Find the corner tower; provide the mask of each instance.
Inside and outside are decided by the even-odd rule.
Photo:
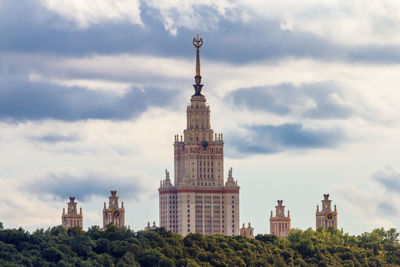
[[[70,201],[71,202],[67,203],[68,207],[67,209],[67,213],[65,213],[65,208],[63,208],[62,219],[62,226],[65,227],[78,227],[83,228],[83,219],[82,208],[80,208],[80,212],[78,214],[77,208],[77,204],[75,201],[75,197],[69,197]]]
[[[316,217],[316,228],[317,230],[320,226],[324,229],[328,229],[330,227],[337,229],[337,216],[338,216],[337,212],[336,205],[334,205],[334,209],[332,211],[331,204],[332,200],[329,200],[329,194],[324,194],[324,200],[320,201],[322,202],[322,210],[319,210],[319,206],[317,204]]]
[[[210,118],[210,108],[207,104],[205,96],[201,93],[203,86],[201,82],[200,61],[200,50],[204,40],[197,35],[193,40],[196,51],[196,72],[194,88],[196,92],[192,95],[186,111],[187,119],[187,125],[182,135],[174,135],[174,183],[172,184],[167,169],[165,179],[161,181],[159,191],[159,212],[160,226],[183,235],[193,232],[208,234],[218,233],[226,235],[239,235],[239,187],[232,175],[232,169],[230,169],[227,181],[224,181],[224,174],[223,135],[214,133],[211,127]]]
[[[124,205],[123,201],[120,208],[119,205],[119,198],[117,195],[117,191],[111,191],[111,195],[109,198],[109,205],[107,209],[106,204],[106,202],[104,202],[103,215],[103,228],[106,228],[107,225],[112,224],[118,227],[122,227],[125,226],[125,214]]]
[[[270,233],[271,235],[275,235],[279,237],[287,237],[289,232],[291,231],[291,221],[290,214],[289,210],[286,217],[284,213],[285,206],[282,205],[283,201],[284,200],[277,200],[278,205],[276,207],[275,205],[276,211],[275,217],[274,215],[273,217],[273,213],[271,210],[270,221]]]

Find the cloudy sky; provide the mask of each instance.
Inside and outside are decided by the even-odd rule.
[[[269,214],[280,198],[291,212],[293,227],[304,229],[315,226],[315,211],[324,193],[329,193],[339,211],[339,227],[354,235],[378,227],[397,227],[400,223],[400,86],[400,4],[397,0],[337,1],[203,0],[147,0],[0,0],[0,220],[8,227],[23,227],[29,230],[61,224],[61,211],[70,196],[75,196],[83,208],[85,227],[102,224],[102,209],[110,190],[117,190],[126,207],[127,223],[135,230],[142,229],[149,221],[158,220],[158,187],[166,168],[173,172],[173,135],[181,133],[185,126],[185,109],[193,92],[195,50],[190,43],[195,33],[199,33],[206,39],[202,49],[203,91],[212,110],[212,128],[225,134],[225,170],[233,166],[233,174],[241,186],[241,221],[253,223],[256,233],[269,233]]]

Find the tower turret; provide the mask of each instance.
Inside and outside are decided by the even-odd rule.
[[[289,210],[286,217],[284,213],[285,206],[281,205],[283,204],[283,200],[277,200],[278,205],[276,207],[275,205],[276,211],[275,216],[273,216],[273,212],[271,210],[270,223],[270,234],[275,235],[279,237],[286,237],[290,231],[291,229],[291,221],[290,214]]]
[[[337,212],[336,205],[334,205],[334,210],[331,209],[331,204],[332,200],[329,199],[329,194],[324,194],[324,199],[320,202],[322,202],[322,207],[321,211],[317,205],[316,218],[316,228],[317,230],[320,226],[324,229],[326,229],[330,227],[337,229]]]
[[[78,215],[77,208],[77,204],[75,201],[75,197],[70,197],[70,202],[66,204],[68,205],[67,209],[67,213],[65,213],[65,208],[63,208],[62,219],[62,226],[67,227],[83,227],[83,217],[82,208],[80,208],[80,211]]]
[[[119,198],[117,195],[117,191],[111,191],[111,195],[109,198],[109,205],[107,209],[106,204],[104,201],[103,216],[103,228],[110,224],[114,224],[115,226],[120,227],[125,226],[125,210],[122,202],[121,208],[120,209],[118,200]]]
[[[245,224],[244,222],[241,229],[240,227],[240,235],[249,237],[250,238],[254,238],[254,229],[251,225],[249,221],[247,229],[245,226]]]

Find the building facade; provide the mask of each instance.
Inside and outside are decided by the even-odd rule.
[[[275,235],[279,237],[287,237],[287,236],[291,229],[291,223],[290,212],[289,210],[286,217],[284,213],[285,206],[282,205],[283,201],[284,200],[277,200],[278,204],[279,205],[275,206],[276,209],[276,213],[274,217],[273,215],[273,211],[271,211],[270,220],[270,233],[271,235]]]
[[[202,88],[200,70],[200,50],[203,40],[197,36],[192,42],[196,48],[196,72],[194,88],[196,92],[191,98],[186,110],[187,126],[182,135],[175,135],[174,144],[174,183],[170,179],[169,173],[166,169],[165,179],[161,181],[159,191],[159,215],[160,227],[184,235],[193,232],[208,234],[220,233],[226,235],[239,235],[239,187],[232,175],[232,168],[225,183],[224,178],[224,149],[223,135],[214,133],[210,123],[210,108],[207,104],[205,96],[201,94]]]
[[[330,227],[337,229],[337,215],[338,217],[336,206],[335,204],[333,211],[331,208],[331,204],[332,200],[329,200],[329,194],[324,194],[324,199],[320,202],[322,202],[322,209],[320,212],[319,207],[317,204],[316,217],[316,228],[317,230],[320,226],[324,229],[328,229]]]
[[[68,204],[67,213],[65,213],[65,208],[63,208],[62,219],[62,226],[65,227],[79,227],[83,228],[83,219],[82,208],[80,208],[80,212],[78,214],[77,209],[77,202],[75,202],[75,197],[69,197],[70,201]]]
[[[240,235],[245,236],[250,238],[254,238],[254,229],[251,225],[249,221],[248,226],[246,229],[244,222],[241,229],[240,227]]]
[[[125,215],[124,204],[125,203],[121,202],[121,207],[119,207],[119,198],[117,195],[117,191],[111,191],[111,195],[109,198],[109,204],[107,209],[106,204],[106,202],[104,202],[103,215],[103,227],[104,229],[107,225],[112,224],[118,227],[122,227],[125,226]]]

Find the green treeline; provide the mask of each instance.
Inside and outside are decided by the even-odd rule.
[[[254,240],[241,236],[228,237],[219,234],[208,236],[197,234],[190,234],[184,238],[179,235],[161,229],[135,232],[129,229],[110,226],[103,232],[96,226],[91,227],[85,232],[78,228],[72,228],[66,229],[60,226],[55,227],[45,230],[41,229],[31,233],[21,229],[3,229],[0,222],[0,266],[153,266],[400,266],[400,247],[396,230],[392,229],[386,231],[382,228],[357,236],[353,236],[334,229],[316,231],[309,229],[305,231],[299,230],[292,231],[288,238],[279,238],[269,235],[258,235]]]

